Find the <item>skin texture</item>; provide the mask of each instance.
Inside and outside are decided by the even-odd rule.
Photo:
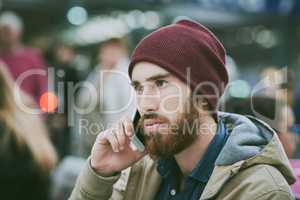
[[[185,84],[160,66],[147,62],[139,62],[134,68],[132,74],[132,83],[137,95],[137,105],[141,118],[140,126],[143,130],[144,135],[149,139],[145,141],[146,145],[146,151],[142,153],[134,151],[130,148],[130,142],[133,132],[132,120],[128,119],[122,120],[115,129],[109,129],[99,134],[92,150],[91,161],[92,168],[100,175],[105,176],[109,176],[130,166],[147,154],[149,154],[154,159],[165,156],[174,156],[181,169],[183,175],[188,174],[196,165],[203,155],[208,145],[216,132],[216,123],[210,113],[202,108],[207,104],[204,100],[191,98],[191,89]],[[192,135],[181,137],[182,131],[182,119],[190,119],[189,123],[197,122],[200,128],[196,129]],[[177,135],[171,134],[175,125],[179,125]],[[158,124],[157,120],[160,120]]]

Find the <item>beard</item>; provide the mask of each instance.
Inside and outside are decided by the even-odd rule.
[[[175,155],[181,152],[195,142],[198,135],[198,128],[200,124],[199,115],[198,111],[194,107],[191,103],[187,105],[189,109],[185,109],[185,111],[178,114],[174,123],[171,123],[166,117],[159,115],[155,113],[146,114],[142,116],[139,122],[139,127],[141,139],[145,145],[146,150],[152,159],[163,158],[167,158]],[[149,119],[159,120],[160,124],[165,124],[162,126],[158,126],[156,130],[151,131],[147,131],[144,127],[144,122]]]

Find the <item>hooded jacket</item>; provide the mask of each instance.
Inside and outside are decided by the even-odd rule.
[[[294,198],[290,189],[289,185],[294,183],[295,179],[287,157],[280,142],[276,133],[265,123],[253,117],[247,116],[247,117],[235,114],[218,112],[218,117],[223,119],[228,133],[230,134],[226,143],[217,158],[213,172],[199,200],[208,200],[212,199],[221,200],[289,200]],[[102,177],[98,175],[92,170],[89,160],[80,175],[69,200],[153,200],[160,186],[162,179],[156,169],[156,163],[148,156],[146,156],[139,161],[116,176],[108,177]]]

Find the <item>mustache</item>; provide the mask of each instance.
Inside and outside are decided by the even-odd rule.
[[[159,119],[160,121],[169,122],[168,118],[167,118],[156,113],[147,113],[145,114],[141,117],[140,122],[142,122],[147,119]]]
[[[143,115],[142,118],[143,119],[150,119],[159,118],[159,115],[156,113],[147,113]]]

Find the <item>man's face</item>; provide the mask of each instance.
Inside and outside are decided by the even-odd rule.
[[[74,52],[72,48],[64,45],[60,46],[58,46],[55,51],[55,58],[57,61],[58,62],[62,64],[66,64],[72,62],[73,59],[75,55],[74,56]]]
[[[106,69],[110,69],[117,65],[120,59],[121,58],[125,56],[125,52],[123,48],[121,46],[113,44],[106,44],[106,45],[100,48],[99,55],[99,60],[101,63],[102,67],[103,67]]]
[[[13,45],[19,42],[20,41],[21,33],[14,28],[10,26],[6,25],[1,25],[0,28],[0,45],[9,46]]]
[[[186,131],[192,129],[194,124],[199,117],[197,111],[194,107],[191,100],[191,89],[184,83],[164,69],[154,64],[147,62],[139,62],[134,68],[132,74],[132,83],[137,95],[137,104],[141,117],[139,125],[145,142],[146,148],[152,158],[171,156],[180,152],[192,144],[196,137],[196,128],[191,131]]]

